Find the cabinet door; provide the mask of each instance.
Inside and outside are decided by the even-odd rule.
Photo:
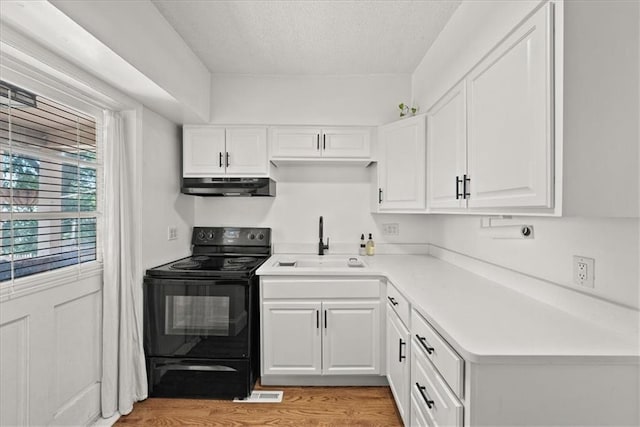
[[[218,128],[207,126],[185,126],[183,130],[183,176],[188,177],[200,177],[207,176],[224,175],[225,170],[222,158],[225,152],[225,132],[224,128]]]
[[[321,302],[270,302],[263,302],[262,309],[262,373],[279,375],[300,374],[312,375],[321,373],[321,325],[320,318]]]
[[[382,127],[381,132],[378,166],[379,194],[379,211],[421,210],[425,209],[425,165],[426,161],[425,120],[423,115],[399,121]]]
[[[271,149],[273,157],[287,158],[288,157],[321,157],[321,129],[317,128],[295,127],[276,127],[271,129]]]
[[[324,128],[322,135],[322,157],[333,158],[366,158],[370,157],[370,130],[362,128]]]
[[[268,171],[267,143],[266,138],[266,128],[230,128],[226,130],[226,157],[225,159],[227,175],[262,176],[267,175]]]
[[[380,328],[379,301],[334,301],[323,303],[323,325],[324,329],[323,344],[323,373],[340,375],[349,374],[380,374]]]
[[[387,311],[387,340],[386,351],[387,367],[387,378],[391,389],[396,401],[396,405],[405,425],[409,425],[409,401],[410,387],[409,383],[410,379],[410,367],[409,354],[410,336],[408,331],[393,310],[389,308]]]
[[[468,139],[468,173],[471,180],[468,207],[552,207],[553,156],[552,123],[552,62],[551,5],[547,4],[516,30],[473,70],[468,77],[469,130]]]
[[[466,201],[462,194],[463,190],[463,178],[466,173],[466,119],[466,83],[462,81],[447,93],[428,113],[427,126],[427,164],[428,206],[433,209],[442,208],[466,208]]]

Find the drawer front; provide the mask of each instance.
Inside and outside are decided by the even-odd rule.
[[[463,405],[449,388],[443,378],[434,368],[430,361],[419,350],[413,349],[412,354],[411,379],[411,393],[413,401],[417,406],[415,413],[421,411],[427,421],[432,421],[434,425],[441,426],[462,426],[463,420]]]
[[[456,395],[463,399],[464,361],[428,323],[423,317],[414,310],[412,313],[412,336],[414,340],[414,346],[421,349],[423,353],[433,364],[438,371],[444,378]]]
[[[402,295],[394,286],[391,282],[387,282],[387,302],[393,309],[400,318],[405,325],[408,326],[410,317],[410,307],[408,302]]]
[[[422,406],[413,394],[411,396],[411,414],[410,427],[437,427],[434,423],[430,416],[422,411]]]
[[[261,284],[261,294],[263,299],[313,299],[336,298],[380,298],[380,281],[375,279],[329,279],[323,280],[296,278],[284,278],[282,279],[262,279]]]

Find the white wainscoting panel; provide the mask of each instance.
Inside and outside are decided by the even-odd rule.
[[[65,302],[54,307],[55,347],[54,390],[53,401],[56,421],[66,408],[74,404],[77,400],[85,398],[88,391],[93,390],[100,379],[99,352],[101,347],[100,330],[100,315],[101,309],[100,292],[96,291]]]
[[[28,425],[28,356],[29,350],[28,339],[29,317],[26,316],[0,325],[0,372],[0,419],[0,426]]]

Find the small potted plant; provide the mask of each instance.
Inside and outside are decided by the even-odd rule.
[[[412,116],[416,114],[419,109],[420,108],[416,106],[412,107],[408,107],[410,106],[403,104],[405,103],[399,103],[398,107],[400,111],[400,117],[403,117],[411,113]]]

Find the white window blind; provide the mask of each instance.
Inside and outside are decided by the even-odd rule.
[[[98,186],[101,167],[98,146],[98,123],[95,118],[54,101],[0,81],[0,210],[1,216],[0,283],[42,272],[96,260],[97,256]]]

